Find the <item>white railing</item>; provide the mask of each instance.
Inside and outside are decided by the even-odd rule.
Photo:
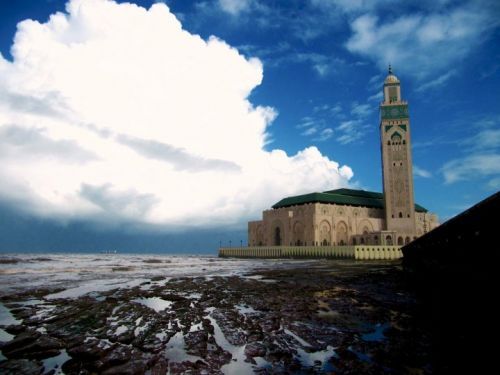
[[[401,247],[397,246],[371,245],[358,245],[356,246],[321,246],[317,247],[309,246],[271,246],[249,247],[225,247],[219,249],[219,257],[254,258],[330,258],[336,259],[347,258],[365,260],[398,259],[402,257]]]

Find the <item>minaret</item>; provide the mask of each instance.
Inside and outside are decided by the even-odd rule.
[[[386,230],[397,232],[393,243],[398,244],[398,239],[408,237],[413,238],[416,231],[412,165],[411,148],[410,125],[408,111],[408,103],[401,99],[400,81],[393,73],[389,64],[389,71],[383,85],[384,99],[380,106],[381,119],[380,126],[383,175],[383,185],[386,221]]]

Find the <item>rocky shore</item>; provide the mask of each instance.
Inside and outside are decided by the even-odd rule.
[[[429,334],[419,318],[417,300],[406,285],[404,275],[397,262],[318,261],[306,267],[255,271],[244,276],[166,278],[157,276],[134,287],[89,293],[78,298],[65,297],[64,291],[40,288],[20,294],[3,295],[1,306],[6,324],[0,327],[0,373],[5,374],[95,374],[181,374],[312,373],[358,374],[401,373],[424,374],[433,372]]]

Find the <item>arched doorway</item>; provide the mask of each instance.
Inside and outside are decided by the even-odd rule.
[[[262,245],[264,241],[264,234],[263,229],[261,225],[258,225],[257,227],[256,234],[256,238],[258,245],[258,246],[262,246]]]
[[[280,227],[276,227],[274,231],[274,245],[277,246],[281,246],[281,231]]]
[[[330,245],[331,237],[331,227],[328,221],[325,220],[320,223],[320,242],[322,246],[326,246]]]
[[[347,230],[347,226],[345,222],[341,221],[342,222],[337,223],[336,234],[336,239],[338,244],[342,246],[347,244],[348,243]]]
[[[304,235],[305,230],[304,226],[301,221],[296,221],[293,227],[293,238],[296,246],[300,246],[304,245],[305,241],[305,237]]]
[[[271,245],[276,246],[282,246],[284,243],[285,235],[285,231],[284,231],[282,222],[277,219],[273,221],[271,228],[271,236],[270,241]]]

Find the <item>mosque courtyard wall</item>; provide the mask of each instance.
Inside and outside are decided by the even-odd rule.
[[[396,260],[403,256],[400,246],[378,246],[372,245],[364,246],[360,245],[357,246],[274,246],[219,248],[219,257],[252,258],[291,259],[309,259],[313,258],[322,259],[346,259],[369,260]]]

